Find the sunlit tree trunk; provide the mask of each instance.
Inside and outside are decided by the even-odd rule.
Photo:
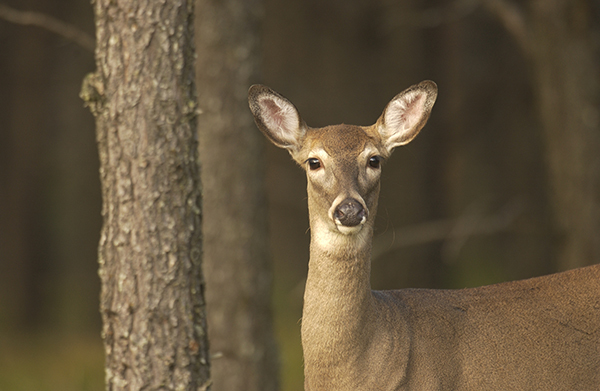
[[[99,249],[100,276],[102,281],[101,310],[106,361],[107,390],[206,390],[210,386],[207,329],[205,320],[204,287],[201,265],[201,190],[197,155],[192,2],[181,0],[154,1],[146,0],[95,0],[97,72],[87,77],[81,95],[96,117],[103,201],[103,225]]]
[[[250,84],[257,81],[259,66],[259,24],[262,0],[197,0],[196,36],[199,114],[199,133],[202,171],[204,212],[203,219],[205,273],[206,271],[208,320],[211,339],[211,350],[215,356],[212,366],[213,387],[215,391],[275,391],[278,387],[278,364],[271,314],[271,267],[267,244],[267,217],[264,181],[263,137],[255,126],[247,102],[247,92]]]

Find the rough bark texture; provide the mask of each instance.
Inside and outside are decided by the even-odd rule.
[[[82,95],[96,117],[103,199],[103,225],[99,249],[100,276],[102,281],[101,309],[106,360],[106,390],[204,390],[209,388],[209,363],[201,266],[201,195],[196,136],[193,34],[193,3],[185,0],[151,1],[130,1],[96,0],[94,4],[97,30],[97,73],[89,76],[84,83]]]
[[[266,199],[264,185],[263,141],[253,122],[246,98],[249,85],[256,81],[259,64],[258,22],[262,0],[197,0],[196,25],[198,102],[200,111],[199,132],[202,167],[204,213],[203,219],[205,272],[207,283],[208,321],[211,339],[211,349],[216,358],[212,364],[212,375],[215,391],[275,391],[278,387],[278,363],[271,316],[271,267],[268,254],[267,241]]]

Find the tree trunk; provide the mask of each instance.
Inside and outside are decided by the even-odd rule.
[[[42,309],[49,304],[42,283],[49,267],[50,247],[45,239],[48,226],[43,217],[48,214],[48,187],[45,182],[45,170],[49,166],[48,146],[52,139],[53,128],[48,124],[54,122],[53,113],[47,110],[49,96],[47,92],[53,89],[49,82],[52,56],[52,46],[57,44],[49,36],[30,29],[18,30],[3,22],[2,28],[11,39],[2,42],[0,49],[4,54],[0,66],[0,89],[0,192],[0,312],[3,326],[8,325],[16,330],[34,329],[45,322]]]
[[[558,267],[562,270],[597,263],[600,259],[600,124],[599,118],[600,96],[600,56],[591,29],[591,3],[586,0],[533,0],[531,4],[532,38],[531,55],[540,115],[544,130],[548,164],[550,169],[551,199],[554,205],[555,216],[559,237]]]
[[[266,197],[264,183],[263,137],[255,127],[247,102],[247,92],[250,84],[256,81],[260,58],[258,32],[262,0],[198,0],[196,26],[198,99],[200,112],[199,122],[204,211],[203,220],[205,269],[207,284],[208,323],[211,336],[211,349],[216,357],[212,365],[213,388],[218,391],[274,391],[278,389],[278,363],[271,316],[271,267],[268,254]]]
[[[592,0],[531,0],[522,8],[506,0],[485,0],[484,4],[496,15],[520,45],[531,64],[534,81],[533,89],[536,94],[540,117],[543,128],[547,162],[549,167],[551,199],[558,240],[557,267],[562,270],[597,263],[600,258],[600,168],[600,76],[600,52],[594,38],[598,33],[594,19],[594,5]]]
[[[177,0],[155,2],[148,0],[95,0],[97,72],[87,77],[81,94],[96,118],[103,200],[103,224],[99,249],[100,274],[102,285],[101,310],[106,361],[106,390],[205,390],[209,388],[209,362],[201,265],[201,193],[197,155],[192,2]]]

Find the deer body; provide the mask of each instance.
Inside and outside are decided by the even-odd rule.
[[[286,149],[306,171],[311,240],[309,267],[305,291],[301,331],[304,358],[305,390],[600,390],[600,265],[543,277],[464,290],[436,290],[410,289],[391,291],[372,291],[370,285],[371,242],[379,192],[380,165],[396,147],[410,142],[426,123],[437,94],[437,88],[433,82],[421,82],[398,95],[388,104],[375,126],[338,125],[321,128],[308,128],[291,102],[265,86],[253,86],[249,93],[250,105],[259,129],[276,145]]]

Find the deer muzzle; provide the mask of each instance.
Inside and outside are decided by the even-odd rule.
[[[351,233],[351,231],[356,231],[360,230],[362,224],[366,222],[368,213],[367,211],[361,202],[353,198],[347,198],[340,202],[335,209],[333,215],[335,223],[342,233]]]

